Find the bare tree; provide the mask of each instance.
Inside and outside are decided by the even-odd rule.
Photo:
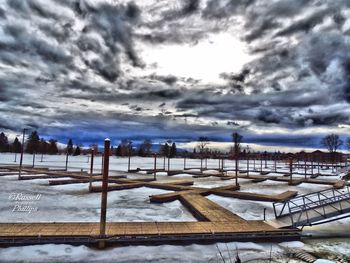
[[[205,154],[206,148],[206,147],[209,143],[209,141],[207,137],[199,137],[198,142],[198,146],[200,154],[201,162],[201,171],[203,171],[203,155]]]
[[[239,133],[235,132],[232,135],[232,139],[234,143],[234,149],[233,147],[234,152],[235,166],[235,177],[236,175],[235,181],[237,187],[238,185],[238,173],[239,167],[238,169],[239,161],[238,163],[239,158],[240,148],[240,144],[243,138]]]
[[[240,144],[243,138],[244,137],[239,134],[240,133],[234,132],[232,135],[232,139],[234,143],[234,154],[237,155],[240,153]]]
[[[150,153],[153,143],[152,144],[152,140],[148,139],[145,139],[143,143],[144,149],[147,154],[151,154]]]
[[[338,135],[334,134],[330,134],[321,139],[321,144],[327,148],[329,152],[336,152],[343,143],[343,142],[339,137]]]
[[[205,151],[206,146],[210,144],[209,139],[206,137],[199,137],[198,141],[198,145],[197,145],[201,154],[203,154]]]

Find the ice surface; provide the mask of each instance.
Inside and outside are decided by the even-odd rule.
[[[100,217],[100,211],[101,193],[88,193],[88,184],[76,184],[53,186],[49,186],[46,179],[42,179],[18,181],[13,176],[2,176],[0,179],[3,189],[0,193],[1,204],[0,211],[1,222],[46,222],[51,221],[58,222],[71,221],[98,222]],[[150,195],[160,194],[170,192],[162,190],[142,187],[140,188],[118,191],[112,191],[108,193],[108,202],[107,221],[195,221],[195,219],[187,209],[178,201],[162,204],[150,203],[149,198]],[[31,213],[23,212],[12,212],[15,202],[8,197],[13,193],[34,194],[42,194],[40,200],[33,202],[31,206],[39,208],[39,210]]]
[[[5,248],[0,250],[1,262],[21,262],[29,259],[33,262],[48,262],[48,259],[57,262],[137,262],[159,262],[163,263],[174,262],[222,262],[220,253],[227,262],[235,258],[237,249],[239,250],[239,256],[244,263],[249,260],[252,262],[261,262],[262,259],[268,259],[271,247],[273,257],[281,257],[281,251],[276,245],[268,244],[263,244],[232,242],[225,244],[219,243],[215,245],[200,245],[178,246],[167,245],[155,246],[133,246],[117,248],[111,248],[107,250],[101,251],[89,248],[85,246],[80,246],[76,247],[68,245],[41,245],[22,247]]]
[[[135,246],[116,248],[100,251],[83,246],[55,245],[45,245],[5,248],[0,249],[1,262],[21,262],[31,260],[37,262],[170,262],[220,262],[219,248],[227,263],[234,257],[238,248],[241,261],[259,262],[269,258],[270,250],[275,262],[297,262],[290,259],[285,255],[279,244],[264,244],[231,242],[226,244],[176,246],[165,245],[159,246]],[[24,222],[53,221],[57,222],[74,221],[99,222],[100,193],[88,193],[87,184],[77,184],[53,186],[48,185],[48,179],[40,179],[25,181],[18,181],[16,175],[0,176],[0,181],[2,188],[0,195],[0,222]],[[149,195],[168,193],[168,191],[142,187],[142,188],[108,192],[108,204],[107,221],[194,221],[195,219],[179,201],[163,204],[154,204],[149,202]],[[211,195],[207,198],[213,201],[246,219],[262,220],[265,207],[267,219],[274,217],[272,206],[271,202],[259,202]],[[253,183],[249,180],[239,179],[241,191],[268,194],[276,194],[289,190],[298,191],[301,195],[330,187],[311,184],[303,184],[296,186],[290,186],[286,183],[267,180],[259,183]],[[12,192],[30,194],[42,194],[41,199],[35,203],[39,210],[30,214],[21,212],[11,212],[14,204],[8,197]],[[313,235],[337,234],[347,232],[343,229],[350,229],[350,218],[323,225],[303,228],[305,233]],[[309,241],[305,246],[311,250],[328,249],[344,255],[350,255],[350,241],[339,242],[321,238],[318,243]],[[209,188],[234,184],[234,180],[223,181],[214,177],[194,179],[194,186]],[[42,164],[38,155],[36,165],[61,168],[65,166],[65,156],[44,156]],[[83,156],[69,157],[69,169],[77,171],[89,169],[88,156]],[[111,157],[110,164],[111,174],[115,171],[127,171],[127,158]],[[132,157],[131,168],[153,168],[153,158]],[[169,177],[164,173],[159,173],[156,178],[161,181],[180,179],[192,179],[192,175],[184,174]],[[17,164],[19,157],[15,163],[13,154],[0,154],[0,163]],[[171,159],[171,169],[183,169],[183,159]],[[200,167],[200,160],[191,160],[187,159],[187,167],[192,166]],[[95,157],[95,171],[101,168],[101,157]],[[208,160],[208,167],[218,168],[218,160]],[[154,175],[128,175],[129,178],[150,178]],[[23,163],[32,164],[32,156],[25,154]],[[291,247],[303,246],[301,242],[289,242],[285,244]],[[225,168],[234,168],[234,161],[225,161]],[[163,158],[158,158],[157,163],[158,168],[163,168]],[[332,173],[330,169],[324,169],[321,173]],[[339,176],[326,177],[326,179],[335,179]],[[272,173],[268,176],[281,176]],[[272,162],[268,164],[269,168],[273,166]],[[256,161],[256,169],[260,167]],[[244,161],[240,167],[245,167]]]

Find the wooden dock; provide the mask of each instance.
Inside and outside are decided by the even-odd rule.
[[[277,229],[261,221],[248,221],[247,223],[241,222],[160,222],[113,222],[107,223],[106,230],[106,236],[99,236],[99,223],[74,222],[66,223],[0,223],[0,245],[4,246],[46,244],[53,243],[57,244],[92,245],[97,245],[99,241],[105,241],[107,245],[121,245],[144,244],[154,245],[157,244],[178,244],[201,243],[227,242],[232,241],[277,242],[300,239],[300,231],[297,229]]]
[[[100,236],[100,225],[96,223],[79,222],[55,223],[0,223],[0,245],[9,246],[15,245],[59,243],[80,245],[85,244],[94,245],[101,241],[111,244],[126,245],[137,244],[200,243],[228,241],[277,241],[296,240],[300,239],[300,229],[277,229],[261,220],[246,220],[228,210],[205,197],[210,194],[214,194],[252,200],[267,201],[278,201],[287,199],[297,194],[294,192],[285,192],[278,195],[263,195],[254,193],[238,192],[239,188],[233,185],[217,187],[212,189],[193,187],[193,180],[180,180],[164,182],[154,181],[146,179],[109,178],[108,190],[120,190],[138,187],[148,187],[176,191],[168,194],[150,196],[150,200],[154,202],[166,202],[170,200],[180,200],[199,222],[107,222],[106,235]],[[74,179],[59,180],[58,184],[81,182],[86,182],[90,179],[89,175],[72,173],[65,171],[51,171],[47,169],[41,169],[23,168],[27,172],[53,176],[70,177]],[[100,186],[94,186],[92,191],[100,191]],[[93,180],[102,180],[101,176],[93,176]]]
[[[298,229],[279,229],[272,226],[261,220],[246,220],[228,210],[203,196],[201,194],[207,194],[211,189],[202,189],[193,190],[184,190],[177,193],[180,200],[200,222],[113,222],[107,223],[106,232],[105,236],[99,236],[99,223],[72,222],[68,223],[0,223],[0,245],[10,246],[14,245],[35,244],[60,243],[81,245],[86,244],[94,245],[103,240],[107,244],[129,245],[134,244],[145,244],[196,243],[239,241],[270,242],[276,241],[299,240],[302,232]],[[226,186],[224,187],[216,188],[216,191],[230,191],[233,186]]]
[[[250,180],[254,183],[257,183],[262,182],[268,180],[288,183],[290,185],[298,185],[302,183],[316,184],[333,186],[335,188],[340,188],[346,185],[348,183],[344,180],[327,180],[308,178],[294,177],[291,182],[289,175],[283,176],[274,176],[252,175],[238,175],[239,180],[240,179],[245,179]],[[225,177],[221,177],[222,180],[227,180],[234,179],[237,177],[233,176],[227,176]]]

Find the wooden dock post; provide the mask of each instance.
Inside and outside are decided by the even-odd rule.
[[[35,166],[35,153],[33,150],[33,155],[32,168],[36,167]]]
[[[68,169],[68,156],[69,156],[68,152],[68,148],[67,146],[66,155],[65,168],[66,172]]]
[[[24,127],[23,132],[22,142],[21,149],[21,153],[20,160],[19,169],[18,180],[22,179],[21,178],[21,174],[23,161],[24,149],[24,145],[25,133],[26,129]]]
[[[100,227],[100,238],[104,238],[106,235],[106,217],[107,203],[108,183],[109,164],[110,146],[110,141],[107,137],[104,142],[104,160],[103,171],[102,184],[101,205]],[[104,248],[105,246],[105,241],[100,241],[99,244],[99,248]]]
[[[305,177],[304,175],[305,179],[307,179],[307,168],[306,157],[305,155],[304,164],[304,173]]]
[[[235,160],[235,184],[236,186],[240,185],[238,183],[238,176],[239,164],[238,153],[236,153]]]
[[[101,167],[101,171],[103,174],[104,168],[104,153],[102,153],[101,158],[102,158]]]
[[[184,171],[186,168],[186,156],[184,156]]]
[[[131,163],[131,152],[129,148],[128,153],[128,173],[130,171]]]
[[[249,153],[248,152],[247,159],[247,176],[249,176],[249,161],[250,161],[249,157]]]
[[[260,154],[260,173],[262,173],[263,169],[263,161],[262,154]]]
[[[293,160],[291,157],[289,161],[290,176],[290,182],[292,182],[292,178],[293,164]]]
[[[158,154],[154,153],[154,180],[156,181],[157,166],[157,155]]]
[[[90,175],[89,179],[90,177],[89,186],[89,190],[91,193],[92,187],[92,177],[93,173],[94,159],[94,150],[92,147],[91,151],[91,155],[90,170]]]

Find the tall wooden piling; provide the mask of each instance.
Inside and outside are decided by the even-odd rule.
[[[89,188],[90,193],[92,189],[92,178],[93,174],[94,158],[94,149],[91,149],[90,170],[90,175]]]
[[[106,217],[107,203],[108,183],[109,164],[110,148],[110,141],[107,137],[104,142],[104,160],[103,171],[102,184],[101,205],[100,227],[100,236],[101,238],[105,238],[106,234]],[[99,245],[100,249],[105,247],[105,241],[101,241],[100,240]]]
[[[130,171],[131,163],[131,152],[129,148],[128,153],[128,173]]]
[[[67,146],[66,155],[65,168],[66,172],[68,169],[68,157],[69,159],[68,155],[69,156],[68,152],[68,148]]]
[[[23,129],[23,135],[22,139],[21,152],[20,160],[19,169],[18,180],[22,179],[21,178],[21,174],[23,161],[24,148],[24,144],[25,134],[26,129]]]
[[[247,159],[247,176],[249,176],[249,163],[250,161],[249,154],[248,152]]]
[[[156,180],[157,166],[157,155],[155,152],[154,157],[154,180]]]
[[[292,178],[293,166],[293,160],[294,159],[290,158],[289,163],[290,177],[290,182],[292,182]]]
[[[102,158],[101,165],[101,170],[103,173],[104,169],[104,153],[102,153],[101,158]]]
[[[235,185],[238,186],[238,176],[239,164],[238,153],[236,153],[235,160]]]
[[[35,166],[35,157],[36,155],[34,151],[33,153],[33,157],[32,164],[32,168],[36,167]]]

